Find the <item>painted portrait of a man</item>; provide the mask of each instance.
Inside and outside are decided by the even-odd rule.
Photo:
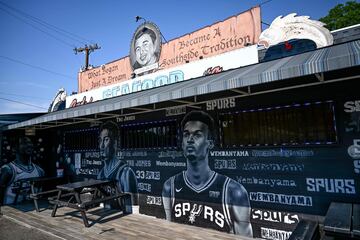
[[[100,134],[98,139],[99,145],[100,158],[103,163],[104,164],[97,177],[98,179],[102,179],[115,180],[119,191],[129,193],[132,195],[132,204],[137,205],[138,194],[137,185],[137,180],[134,172],[130,166],[126,162],[122,160],[117,158],[119,135],[119,129],[116,123],[112,121],[107,121],[101,125],[100,130]]]
[[[45,175],[44,171],[39,165],[32,162],[32,160],[34,153],[34,146],[32,140],[28,137],[23,136],[19,138],[16,148],[16,156],[15,160],[8,163],[2,166],[0,170],[0,206],[3,204],[11,204],[15,203],[16,194],[14,191],[18,186],[18,180],[35,177],[41,177]],[[24,195],[20,195],[18,200],[20,201],[24,200]]]
[[[170,221],[203,227],[206,227],[225,232],[251,237],[253,233],[250,221],[250,215],[251,209],[248,194],[246,190],[241,184],[226,176],[216,172],[210,168],[208,155],[210,150],[214,145],[214,120],[210,115],[202,111],[193,111],[185,115],[181,123],[182,137],[182,150],[187,163],[187,169],[171,177],[164,182],[162,194],[163,203],[166,219]]]
[[[157,68],[157,63],[159,60],[161,49],[161,38],[160,32],[155,24],[149,22],[145,22],[145,23],[141,25],[137,28],[135,32],[131,43],[130,54],[130,63],[135,73],[137,69],[141,69],[143,68],[147,71],[152,69]]]

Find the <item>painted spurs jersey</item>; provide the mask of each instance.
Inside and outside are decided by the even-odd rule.
[[[125,192],[129,190],[123,188],[125,187],[121,185],[121,181],[122,183],[123,179],[120,179],[124,177],[123,174],[125,168],[129,166],[128,165],[122,161],[118,161],[115,167],[112,168],[110,172],[106,173],[105,172],[105,168],[101,169],[97,177],[97,179],[103,179],[114,180],[118,180],[117,182],[117,186],[119,190],[120,191]]]
[[[23,179],[43,176],[44,174],[43,170],[37,165],[33,163],[29,166],[30,167],[17,164],[15,162],[11,162],[6,165],[6,166],[10,168],[12,172],[12,177],[6,190],[4,202],[4,204],[13,204],[14,202],[16,193],[14,192],[14,188],[15,188],[19,187],[16,181]],[[22,201],[24,196],[20,194],[18,197],[18,201]],[[26,186],[24,183],[23,187],[30,187],[28,186],[30,185]]]
[[[172,209],[171,213],[172,215],[171,219],[175,222],[210,228],[226,232],[234,232],[228,205],[226,203],[228,185],[231,179],[214,171],[213,174],[207,183],[202,187],[197,189],[188,180],[184,171],[171,178],[171,197]]]

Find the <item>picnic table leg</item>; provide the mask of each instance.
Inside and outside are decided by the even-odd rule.
[[[90,226],[88,222],[88,219],[87,219],[85,211],[81,210],[80,211],[85,227],[89,227]],[[76,194],[75,192],[75,197],[78,204],[81,204],[80,194],[77,192]]]
[[[20,193],[22,190],[23,182],[20,182],[20,185],[18,191],[17,191],[15,196],[14,203],[12,204],[17,205],[17,203],[18,197]]]
[[[35,207],[35,208],[37,212],[40,212],[38,205],[37,199],[35,198],[33,199]],[[34,187],[35,183],[33,181],[31,184],[31,193],[34,194],[35,194],[35,185]]]
[[[119,205],[119,206],[124,213],[125,210],[125,203],[122,198],[118,198],[117,201]],[[115,189],[115,193],[118,194],[120,193],[118,188],[115,182],[113,186]]]
[[[51,216],[54,217],[55,217],[56,212],[58,207],[58,203],[55,203],[53,208]],[[63,191],[59,190],[57,197],[56,201],[57,200],[59,200],[61,196],[61,192]]]

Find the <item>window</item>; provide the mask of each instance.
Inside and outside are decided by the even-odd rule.
[[[334,107],[332,100],[326,102],[322,102],[299,104],[265,108],[226,113],[220,115],[221,128],[220,141],[222,147],[251,146],[265,146],[288,145],[325,144],[332,144],[337,142],[335,122]]]
[[[94,128],[90,129],[76,130],[70,131],[66,131],[64,134],[64,151],[96,151],[98,150],[98,141],[97,143],[99,132],[98,134],[98,129]]]
[[[143,123],[124,125],[121,128],[121,148],[126,149],[149,148],[171,148],[177,146],[177,129],[175,120],[171,120],[167,121],[163,121]]]

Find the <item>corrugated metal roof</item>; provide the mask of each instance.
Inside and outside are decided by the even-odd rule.
[[[360,65],[360,40],[357,40],[312,51],[271,61],[265,62],[228,71],[213,75],[202,77],[147,90],[96,102],[73,108],[51,113],[22,122],[10,125],[6,128],[11,129],[29,126],[42,123],[58,121],[65,119],[84,117],[88,115],[96,114],[129,108],[140,107],[144,105],[206,94],[260,84],[299,77],[312,74],[320,73],[352,67]]]

